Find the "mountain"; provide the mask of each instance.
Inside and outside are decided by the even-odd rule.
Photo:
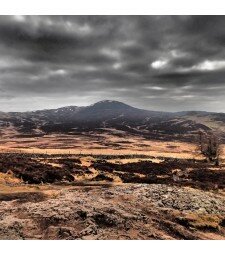
[[[192,112],[181,112],[173,113],[154,111],[139,109],[117,101],[105,100],[85,107],[71,106],[54,109],[42,110],[26,112],[12,112],[6,113],[0,112],[0,129],[9,128],[14,128],[18,133],[25,134],[42,135],[56,132],[61,133],[66,133],[71,134],[79,132],[88,132],[98,130],[103,130],[106,128],[112,128],[144,136],[148,138],[167,139],[189,139],[200,130],[206,131],[212,131],[217,132],[223,139],[225,132],[225,113]]]

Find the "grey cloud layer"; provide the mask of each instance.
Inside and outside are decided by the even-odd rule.
[[[54,107],[65,105],[86,105],[102,99],[111,99],[120,100],[139,107],[156,110],[176,111],[181,110],[197,110],[224,111],[225,101],[225,29],[225,16],[24,16],[0,16],[0,96],[1,110],[29,110]]]

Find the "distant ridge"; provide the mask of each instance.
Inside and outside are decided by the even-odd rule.
[[[50,109],[25,112],[10,112],[8,113],[0,112],[0,131],[8,126],[15,128],[18,133],[25,134],[33,134],[37,132],[40,134],[45,134],[57,132],[60,133],[72,134],[75,132],[89,132],[109,128],[117,129],[137,135],[141,135],[147,138],[162,139],[170,139],[171,136],[174,139],[193,139],[193,134],[196,134],[200,130],[207,131],[207,132],[211,130],[217,132],[223,139],[225,132],[225,113],[211,113],[199,111],[185,111],[176,113],[155,111],[145,110],[136,108],[122,102],[111,100],[103,100],[87,106],[68,106],[55,109]]]

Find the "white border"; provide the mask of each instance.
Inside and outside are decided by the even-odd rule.
[[[158,255],[162,254],[167,255],[183,255],[202,254],[206,255],[215,254],[221,254],[224,249],[224,241],[159,241],[154,241],[0,241],[1,249],[1,254],[31,255],[63,255],[74,254],[107,255],[141,255],[154,254]]]
[[[169,0],[119,0],[63,0],[59,1],[55,0],[7,0],[5,1],[1,1],[0,10],[0,14],[4,14],[8,15],[12,14],[49,15],[47,14],[62,15],[112,15],[166,15],[170,14],[177,15],[192,15],[221,14],[221,15],[225,14],[225,4],[224,0]]]
[[[9,0],[1,2],[0,11],[0,15],[26,15],[45,15],[49,14],[54,15],[157,15],[188,15],[225,14],[225,0],[215,0],[211,1],[207,0],[157,0],[153,1],[147,0],[139,0],[135,1],[127,0],[82,0],[78,1],[74,0],[65,0],[61,1],[53,0]],[[79,254],[117,255],[150,254],[180,255],[203,254],[221,254],[224,250],[224,241],[0,241],[1,254],[32,255],[52,254],[56,255]]]

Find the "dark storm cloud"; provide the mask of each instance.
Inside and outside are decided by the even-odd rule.
[[[139,107],[157,110],[177,111],[182,110],[199,110],[224,111],[225,101],[225,29],[225,16],[220,16],[0,16],[0,94],[1,110],[28,110],[40,108],[58,107],[64,105],[86,105],[99,100],[108,99],[120,100]]]

